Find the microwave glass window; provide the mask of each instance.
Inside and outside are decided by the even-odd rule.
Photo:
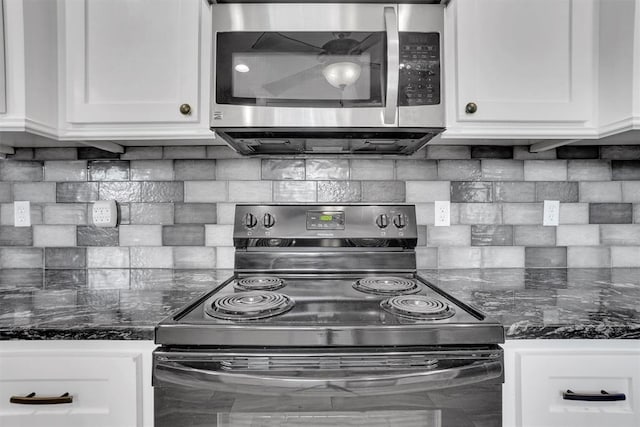
[[[216,99],[219,104],[292,106],[297,107],[338,107],[367,106],[378,107],[383,105],[382,95],[385,91],[386,75],[386,40],[383,32],[352,32],[344,33],[322,32],[288,33],[268,32],[231,32],[217,34],[216,75]]]

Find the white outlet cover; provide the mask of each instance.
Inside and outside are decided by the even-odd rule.
[[[435,201],[434,206],[434,226],[450,226],[450,201]]]
[[[93,203],[92,210],[92,220],[93,224],[97,227],[115,227],[117,224],[117,206],[115,200],[107,200],[105,201],[97,201]]]
[[[31,226],[30,202],[28,201],[14,201],[14,227],[27,227]]]
[[[556,200],[544,200],[543,215],[543,226],[559,226],[560,206],[560,202]]]

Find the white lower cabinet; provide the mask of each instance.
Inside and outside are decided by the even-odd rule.
[[[512,340],[505,343],[505,383],[503,391],[504,418],[502,423],[506,427],[610,427],[640,427],[640,340]],[[565,400],[562,395],[569,390],[580,395],[598,395],[605,391],[610,394],[625,394],[625,400],[607,401]]]
[[[151,353],[155,345],[149,341],[5,341],[0,343],[0,426],[7,427],[58,427],[90,426],[95,427],[140,427],[153,425],[153,396],[151,382]],[[73,399],[71,403],[43,404],[31,404],[34,399],[45,397],[60,397],[66,393]],[[35,392],[33,397],[21,403],[12,403],[11,399],[19,401]]]

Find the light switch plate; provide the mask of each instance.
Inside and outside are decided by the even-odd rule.
[[[543,217],[543,226],[559,226],[559,220],[560,202],[556,200],[544,200]]]
[[[108,200],[106,201],[97,201],[93,203],[92,212],[92,218],[93,224],[97,227],[115,227],[117,224],[117,206],[115,200]]]
[[[14,201],[14,227],[27,227],[31,226],[30,202],[28,201]]]
[[[435,226],[450,226],[450,201],[435,201],[434,206],[435,214],[434,212],[435,217],[434,222]]]

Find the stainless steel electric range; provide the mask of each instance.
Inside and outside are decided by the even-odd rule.
[[[237,205],[234,226],[235,268],[232,277],[157,325],[153,372],[156,426],[384,426],[459,427],[500,426],[504,355],[498,344],[504,342],[503,327],[474,308],[448,295],[416,274],[415,246],[418,238],[414,205]]]

